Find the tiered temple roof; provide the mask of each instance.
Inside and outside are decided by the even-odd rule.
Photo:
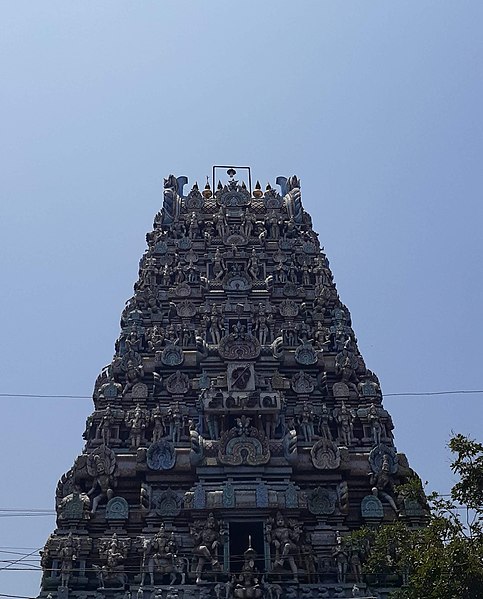
[[[394,447],[391,417],[383,407],[378,377],[367,368],[358,349],[349,311],[339,298],[327,258],[302,204],[298,177],[277,178],[278,189],[246,186],[230,168],[228,181],[213,192],[208,185],[201,192],[196,184],[185,196],[186,177],[165,179],[163,207],[155,218],[139,268],[139,278],[121,316],[121,331],[112,361],[100,374],[93,389],[94,411],[86,422],[84,450],[59,482],[56,493],[57,527],[42,552],[42,597],[90,599],[136,597],[140,599],[256,598],[283,599],[362,596],[368,592],[359,567],[366,551],[347,534],[360,527],[398,518],[418,526],[424,519],[424,508],[412,497],[397,491],[396,486],[412,475],[405,456]]]

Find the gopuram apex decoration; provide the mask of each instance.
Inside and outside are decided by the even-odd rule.
[[[424,505],[396,489],[413,475],[405,456],[395,451],[392,419],[383,406],[378,377],[367,368],[358,349],[349,311],[339,298],[328,261],[301,201],[300,183],[296,176],[275,180],[279,189],[240,182],[230,167],[227,181],[213,192],[208,183],[201,192],[196,184],[185,195],[186,177],[169,176],[164,182],[164,202],[147,237],[147,249],[140,260],[139,278],[121,316],[121,329],[112,361],[98,376],[93,393],[94,409],[85,426],[85,447],[70,470],[61,477],[56,490],[57,526],[41,553],[42,599],[296,599],[387,596],[390,590],[384,577],[369,585],[360,572],[366,551],[348,536],[355,529],[398,519],[416,527],[425,521]]]

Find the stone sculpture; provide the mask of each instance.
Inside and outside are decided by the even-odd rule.
[[[125,303],[111,363],[100,371],[93,390],[94,410],[86,421],[85,445],[71,470],[60,478],[56,493],[57,527],[42,553],[42,599],[52,592],[55,599],[84,599],[86,593],[117,597],[131,595],[143,599],[265,598],[278,599],[347,596],[353,584],[360,585],[360,554],[339,541],[331,548],[332,534],[343,540],[347,532],[362,525],[397,519],[399,510],[415,526],[424,522],[425,508],[395,495],[395,487],[412,474],[404,456],[395,452],[390,415],[382,407],[383,394],[377,377],[364,365],[347,307],[340,300],[326,256],[303,205],[299,178],[279,176],[276,186],[251,185],[250,172],[238,179],[236,169],[229,167],[226,181],[207,183],[201,191],[196,182],[185,195],[186,177],[169,176],[164,180],[163,203],[146,238],[147,247],[141,259],[133,296]],[[241,532],[252,539],[248,546],[237,541]]]

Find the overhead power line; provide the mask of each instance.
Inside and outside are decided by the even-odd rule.
[[[415,392],[407,392],[383,393],[383,397],[391,397],[430,396],[447,395],[470,394],[483,394],[483,389],[481,390],[449,390],[437,391]],[[0,393],[0,397],[7,398],[41,398],[52,399],[92,399],[92,395],[82,395],[60,394],[55,395],[45,394],[27,394],[5,393]]]

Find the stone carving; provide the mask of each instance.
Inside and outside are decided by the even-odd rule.
[[[374,495],[369,495],[364,497],[361,503],[361,511],[363,519],[376,519],[381,520],[384,516],[384,509],[382,504],[380,500]]]
[[[393,498],[394,492],[394,483],[393,476],[391,473],[391,467],[389,455],[387,453],[383,455],[381,469],[377,472],[372,472],[370,475],[370,482],[373,494],[387,501],[387,502],[397,515],[399,513],[395,502]]]
[[[262,508],[268,507],[269,500],[268,491],[268,486],[262,482],[257,485],[256,490],[256,506]]]
[[[194,422],[195,421],[190,421],[189,424],[190,446],[190,455],[189,457],[191,466],[195,466],[202,462],[204,457],[204,439],[199,433]]]
[[[341,407],[334,410],[334,417],[339,426],[339,441],[348,448],[351,445],[353,440],[353,422],[356,415],[354,410],[349,409],[343,401]]]
[[[335,513],[337,498],[337,493],[334,491],[326,488],[318,487],[317,488],[308,493],[307,492],[308,506],[310,512],[315,515],[330,515]]]
[[[319,416],[319,430],[321,437],[330,441],[332,440],[332,435],[329,424],[333,419],[331,414],[325,403],[323,403],[321,409]]]
[[[235,490],[232,484],[228,482],[224,484],[223,491],[223,507],[230,508],[235,507]]]
[[[106,520],[119,520],[124,521],[128,519],[129,513],[129,505],[127,501],[122,497],[114,497],[107,503],[106,508]]]
[[[331,470],[336,469],[340,466],[341,458],[339,450],[336,444],[326,438],[322,438],[314,444],[311,450],[311,457],[314,467],[320,470]]]
[[[209,563],[214,571],[221,569],[218,559],[218,549],[223,543],[219,522],[215,518],[212,512],[205,521],[196,520],[189,530],[194,542],[193,555],[197,558],[196,573],[196,584],[202,583],[202,574],[205,564]]]
[[[168,392],[175,395],[179,395],[186,394],[189,389],[189,378],[187,374],[178,371],[167,378],[166,384],[166,388]]]
[[[248,465],[253,466],[265,464],[270,460],[270,453],[269,444],[264,434],[256,428],[250,425],[252,419],[244,415],[236,419],[236,426],[231,429],[222,435],[220,439],[220,447],[218,453],[218,459],[220,463],[234,466],[239,465]]]
[[[299,179],[279,178],[280,192],[256,184],[252,194],[230,168],[230,181],[212,190],[209,182],[201,191],[196,183],[184,198],[185,178],[167,177],[163,205],[148,236],[133,293],[123,311],[112,364],[102,370],[93,387],[95,409],[86,422],[85,447],[72,470],[59,481],[56,497],[58,527],[42,553],[42,595],[57,591],[58,599],[80,598],[87,593],[98,599],[178,599],[306,599],[350,596],[352,583],[360,584],[360,551],[336,539],[333,556],[330,545],[337,525],[346,533],[362,524],[394,519],[395,505],[414,526],[425,522],[420,508],[401,492],[396,498],[394,486],[404,483],[411,470],[393,446],[391,417],[383,408],[379,379],[363,364],[347,308],[340,302],[327,259],[301,203]],[[222,508],[231,517],[227,532],[209,511]],[[287,512],[266,521],[267,510],[274,505]],[[246,532],[255,542],[241,545],[237,537]],[[360,471],[364,459],[369,459],[370,475]],[[99,589],[95,590],[94,564],[98,573]],[[349,565],[352,576],[350,585],[345,581]],[[111,537],[114,531],[123,531],[124,538]],[[360,514],[355,503],[364,497]],[[228,570],[221,573],[220,558]],[[261,520],[267,524],[265,540]]]
[[[110,500],[113,495],[113,488],[115,485],[116,457],[113,451],[104,445],[103,445],[87,456],[87,469],[88,473],[94,480],[91,488],[87,494],[91,499],[91,512],[95,513],[100,502],[105,499]]]
[[[398,457],[394,448],[381,444],[372,449],[368,458],[372,473],[379,473],[382,469],[384,458],[386,457],[389,468],[389,474],[395,474],[398,472],[399,464]]]
[[[274,547],[274,553],[273,570],[282,569],[287,564],[291,570],[293,581],[298,583],[298,568],[296,562],[296,556],[298,556],[298,546],[301,536],[301,527],[295,520],[286,520],[280,511],[275,517],[267,520],[266,528],[267,542]]]
[[[175,584],[176,582],[185,583],[185,577],[186,563],[178,557],[178,548],[174,533],[168,533],[165,529],[164,523],[162,523],[157,533],[152,538],[145,536],[139,537],[140,547],[142,552],[141,577],[141,585],[145,585],[148,578],[151,586],[155,584],[157,576],[161,581],[165,575],[170,575],[169,584]]]
[[[299,311],[299,307],[296,301],[286,299],[288,300],[283,300],[280,304],[279,309],[281,316],[285,318],[294,318],[298,316]]]
[[[243,273],[234,271],[236,272],[231,272],[226,275],[223,280],[223,288],[228,291],[247,291],[251,289],[252,285],[251,281],[249,277]]]
[[[313,347],[311,343],[307,341],[303,341],[301,345],[295,350],[295,359],[298,364],[305,365],[309,365],[316,364],[318,360],[318,353]]]
[[[249,536],[249,548],[243,553],[244,559],[242,568],[237,580],[238,581],[233,590],[234,597],[237,599],[259,599],[263,595],[263,590],[260,584],[258,571],[255,566],[255,561],[257,554],[251,545],[251,539]]]
[[[337,582],[340,584],[345,584],[346,580],[348,565],[348,552],[343,543],[339,532],[336,530],[336,543],[332,553],[333,557],[337,570]]]
[[[133,400],[146,400],[148,397],[148,389],[146,384],[142,383],[138,383],[132,386],[132,396]]]
[[[197,484],[194,490],[193,505],[195,509],[204,509],[206,506],[206,493],[204,488],[202,484]]]
[[[298,460],[297,441],[298,442],[296,429],[295,428],[295,424],[293,419],[290,419],[288,423],[287,430],[283,440],[283,447],[284,455],[286,459],[290,464],[295,465]]]
[[[137,352],[130,351],[122,357],[120,366],[125,375],[126,383],[122,393],[125,394],[132,389],[135,384],[140,381],[144,375],[144,368],[142,358]]]
[[[128,412],[126,416],[126,424],[130,430],[131,448],[137,448],[143,445],[143,434],[149,422],[149,414],[147,410],[141,408],[139,404],[137,404],[135,409]]]
[[[181,510],[181,497],[174,491],[168,487],[168,489],[157,494],[154,499],[155,510],[158,515],[163,518],[173,518],[180,514]]]
[[[388,439],[389,437],[388,429],[392,428],[392,422],[387,411],[373,403],[372,402],[368,408],[360,408],[357,410],[357,414],[362,421],[368,424],[373,444],[376,446],[380,445],[382,441]],[[369,431],[366,435],[369,436]]]
[[[115,532],[110,539],[101,539],[99,542],[99,556],[103,565],[93,565],[97,572],[99,583],[99,588],[123,588],[127,581],[127,576],[124,570],[124,562],[127,556],[128,549],[129,545],[128,541],[121,541]]]
[[[71,575],[74,568],[74,565],[79,555],[81,546],[79,538],[72,535],[71,531],[67,537],[61,538],[59,545],[59,550],[58,552],[60,564],[60,587],[68,588]]]
[[[298,420],[302,438],[306,442],[311,442],[314,436],[315,432],[314,426],[315,418],[315,414],[313,410],[312,406],[309,402],[305,401],[303,405],[302,412],[300,415]]]
[[[87,520],[90,518],[90,497],[85,493],[73,492],[62,499],[57,508],[58,517],[59,521],[66,520],[76,521]]]
[[[179,347],[173,343],[171,343],[162,351],[161,358],[162,363],[168,366],[178,366],[182,364],[184,360],[183,350]]]
[[[295,374],[292,379],[292,389],[298,394],[309,394],[313,392],[315,387],[314,381],[312,377],[306,373],[301,371]]]
[[[113,381],[109,381],[109,382],[102,385],[99,391],[99,399],[115,400],[121,395],[122,391],[122,385]]]
[[[192,318],[196,315],[197,311],[196,306],[192,301],[184,300],[176,305],[176,310],[179,317],[184,318]]]
[[[147,464],[150,469],[158,471],[163,470],[169,470],[173,468],[176,462],[176,452],[172,442],[166,439],[162,439],[150,445],[147,452]]]
[[[169,407],[165,419],[168,424],[169,428],[169,437],[172,443],[179,443],[181,436],[181,432],[184,425],[184,416],[182,413],[178,402]],[[187,382],[187,375],[185,375]]]
[[[189,193],[185,200],[185,205],[188,210],[194,210],[192,209],[200,210],[203,206],[204,200],[202,195],[196,182],[192,189]]]
[[[251,360],[257,358],[260,353],[260,343],[257,338],[243,331],[241,323],[240,324],[240,331],[232,333],[221,339],[218,349],[220,356],[221,357],[227,360]]]

